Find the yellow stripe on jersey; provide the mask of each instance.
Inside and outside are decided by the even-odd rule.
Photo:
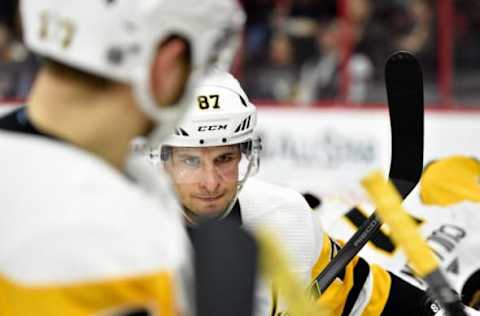
[[[323,237],[322,250],[317,261],[314,266],[312,270],[312,279],[314,279],[323,271],[330,261],[330,260],[332,253],[332,249],[330,239],[326,234],[323,234]]]
[[[372,293],[369,301],[362,314],[362,316],[377,316],[381,314],[386,304],[389,297],[391,285],[391,279],[390,274],[375,264],[370,264],[370,272],[373,278],[373,284]]]
[[[7,316],[36,316],[40,315],[57,316],[108,316],[113,315],[118,316],[131,314],[135,311],[145,311],[145,315],[154,315],[171,316],[179,314],[174,301],[174,286],[171,275],[165,272],[156,274],[113,280],[89,282],[64,285],[53,285],[31,286],[15,283],[0,275],[0,316]]]
[[[427,166],[424,171],[420,183],[420,196],[423,203],[433,205],[445,206],[457,203],[463,201],[467,201],[480,202],[480,162],[474,158],[463,156],[453,156],[436,161]]]
[[[332,316],[341,316],[349,293],[353,286],[353,277],[354,269],[359,259],[357,256],[346,266],[343,280],[336,278],[328,288],[328,289],[323,292],[317,302],[319,304],[328,308],[331,312]],[[314,280],[327,265],[336,253],[336,249],[332,248],[332,243],[327,235],[324,233],[323,243],[323,247],[318,259],[312,270],[312,279]]]
[[[371,277],[371,295],[362,313],[362,316],[377,316],[381,314],[388,301],[392,282],[390,274],[377,265],[370,265],[366,261],[359,257],[354,257],[346,267],[340,278],[337,277],[331,285],[321,295],[317,302],[331,310],[333,316],[349,315],[355,303],[360,296],[360,291],[364,287],[369,276]],[[327,265],[336,253],[338,246],[331,246],[336,243],[330,241],[328,236],[324,235],[323,247],[319,258],[312,271],[312,279],[314,280]]]

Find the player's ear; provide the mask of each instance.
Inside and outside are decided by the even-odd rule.
[[[189,43],[184,39],[178,36],[171,36],[160,45],[154,58],[151,73],[151,84],[152,94],[155,98],[155,101],[161,106],[165,106],[171,104],[176,103],[183,93],[189,76],[191,71],[191,55]]]

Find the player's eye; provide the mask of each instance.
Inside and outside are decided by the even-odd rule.
[[[198,167],[200,165],[200,161],[199,157],[185,157],[181,159],[181,162],[186,165],[190,167]]]
[[[235,155],[230,153],[226,154],[225,154],[218,156],[215,160],[215,162],[218,164],[224,164],[230,162],[235,159]]]

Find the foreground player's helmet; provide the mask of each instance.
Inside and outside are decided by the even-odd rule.
[[[83,0],[79,1],[59,0],[21,0],[21,10],[25,42],[30,49],[39,54],[70,66],[113,80],[129,84],[133,87],[139,107],[162,126],[162,132],[176,125],[184,110],[182,104],[189,103],[188,98],[192,93],[198,77],[202,76],[208,68],[215,64],[225,67],[229,66],[237,46],[244,19],[244,13],[235,0],[140,0]],[[150,89],[150,69],[156,51],[160,43],[172,36],[178,36],[187,40],[191,50],[193,71],[187,84],[183,98],[174,106],[161,108],[157,107]],[[162,134],[157,130],[152,134]]]
[[[195,99],[183,120],[170,136],[163,141],[160,150],[160,158],[163,163],[168,162],[171,157],[172,147],[180,147],[195,148],[239,145],[241,156],[238,166],[237,195],[248,177],[256,173],[259,165],[259,155],[261,148],[260,139],[255,135],[256,117],[256,108],[249,100],[247,96],[236,79],[228,73],[217,71],[201,82],[195,93]],[[220,217],[226,217],[231,210],[236,200],[235,196]],[[186,182],[192,181],[187,170],[184,178]]]

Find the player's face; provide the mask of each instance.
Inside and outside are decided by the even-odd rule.
[[[239,165],[241,158],[241,153],[238,145],[222,146],[202,148],[182,147],[173,147],[171,157],[166,164],[166,169],[171,176],[178,196],[183,206],[197,215],[213,217],[225,211],[229,204],[236,195],[239,172]]]

